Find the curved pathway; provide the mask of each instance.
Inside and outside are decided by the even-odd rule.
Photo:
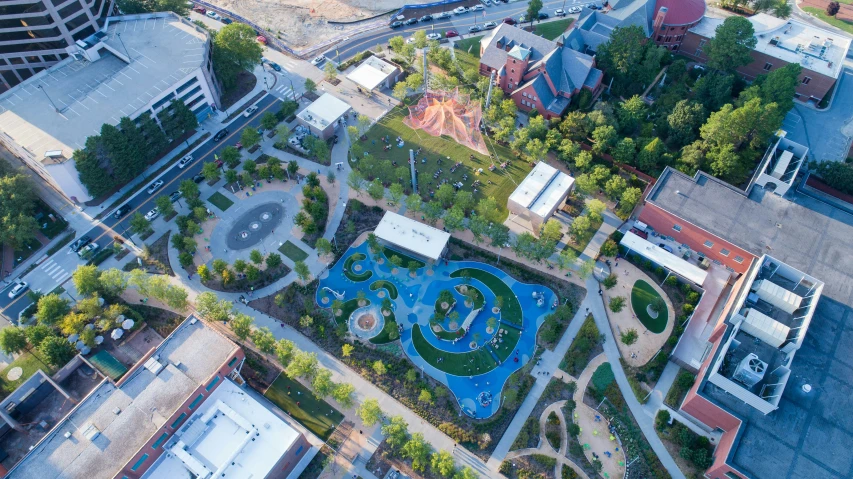
[[[613,479],[623,477],[625,472],[625,459],[624,452],[618,443],[609,439],[609,421],[597,411],[582,402],[584,394],[593,374],[608,358],[602,353],[591,360],[577,380],[577,387],[573,398],[577,404],[574,414],[574,419],[581,429],[578,441],[582,444],[588,444],[590,448],[584,448],[584,453],[589,461],[593,460],[592,452],[597,453],[603,465],[602,473]],[[612,457],[608,458],[603,451],[608,451],[612,453]],[[596,423],[596,416],[602,417],[600,421]],[[614,450],[619,447],[619,451]]]

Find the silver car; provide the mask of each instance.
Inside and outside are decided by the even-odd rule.
[[[27,282],[23,281],[18,281],[8,294],[8,298],[13,299],[17,297],[27,290],[29,286]]]
[[[148,194],[152,194],[158,190],[159,188],[163,186],[164,182],[163,180],[158,180],[154,182],[148,187],[147,192]]]

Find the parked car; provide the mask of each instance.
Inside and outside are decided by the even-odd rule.
[[[575,6],[568,9],[568,13],[572,14],[576,14],[581,12],[582,10],[582,8],[577,6]]]
[[[157,218],[159,216],[159,212],[158,208],[155,208],[146,213],[145,218],[147,220],[150,222]]]
[[[439,20],[449,18],[452,16],[451,13],[447,12],[442,12],[440,13],[432,16],[434,20]]]
[[[469,10],[467,7],[461,6],[459,7],[458,7],[453,10],[453,14],[457,15],[461,15],[469,12]]]
[[[231,18],[223,17],[221,21],[222,21],[223,24],[227,25],[233,23],[233,20],[229,19]]]
[[[538,19],[541,20],[548,19],[550,15],[544,12],[540,12],[538,15]]]
[[[161,187],[163,186],[164,182],[163,180],[158,180],[154,182],[148,187],[147,192],[149,195],[154,193],[155,192]]]
[[[428,33],[426,36],[427,40],[433,41],[434,40],[440,40],[441,38],[441,34],[439,33]]]
[[[640,237],[644,239],[648,239],[648,234],[644,231],[632,227],[629,231]]]
[[[587,5],[588,8],[593,10],[597,10],[600,8],[593,3],[591,3]]]
[[[71,252],[75,252],[79,251],[82,247],[91,242],[91,237],[84,235],[73,242],[70,246]]]
[[[311,61],[312,65],[317,66],[326,61],[328,59],[323,55],[319,55]]]
[[[201,174],[199,173],[192,178],[193,181],[198,184],[205,180],[205,177]]]
[[[128,213],[129,213],[132,208],[132,207],[129,203],[119,207],[114,213],[114,218],[119,219],[126,215]]]
[[[255,105],[249,107],[244,111],[243,116],[248,118],[249,117],[256,111],[257,111],[259,107]]]
[[[15,283],[15,284],[9,292],[8,296],[11,300],[21,295],[29,286],[27,282],[20,280]]]
[[[516,25],[517,21],[510,17],[508,17],[503,19],[503,23],[510,25]]]
[[[201,14],[206,14],[206,8],[205,8],[201,6],[196,6],[193,8],[193,12],[194,11]]]
[[[445,37],[448,38],[458,37],[459,35],[459,33],[455,30],[449,30],[445,32]]]
[[[217,142],[224,138],[229,132],[227,128],[222,128],[224,129],[219,130],[213,138],[214,141]]]
[[[485,10],[485,6],[481,4],[477,4],[479,5],[473,5],[475,6],[471,7],[469,11],[481,11]]]
[[[492,21],[484,23],[483,25],[483,29],[488,30],[493,29],[497,27],[497,23]]]
[[[390,24],[390,28],[394,29],[399,28],[403,26],[403,22],[401,21],[395,21]]]
[[[423,23],[424,22],[432,21],[433,19],[432,15],[428,14],[421,17],[420,16],[419,22]]]
[[[481,0],[482,4],[486,6],[491,6],[492,4],[491,0]]]
[[[208,11],[206,14],[206,16],[212,19],[217,20],[221,20],[222,17],[215,12],[213,11]]]
[[[418,19],[413,17],[406,20],[403,23],[408,26],[410,25],[414,25],[418,23]]]
[[[100,246],[96,243],[89,243],[84,247],[77,253],[80,258],[86,258],[92,255]]]
[[[659,243],[658,246],[666,251],[670,252],[668,253],[673,253],[673,251],[672,247],[663,243]]]
[[[557,9],[554,14],[557,17],[565,17],[567,14],[567,12],[562,9]]]
[[[277,72],[281,72],[282,70],[281,66],[274,62],[270,62],[268,63],[271,68]]]
[[[179,169],[183,169],[185,166],[193,161],[193,156],[191,155],[187,155],[182,158],[181,158],[177,164],[177,165]]]
[[[258,43],[265,44],[267,43],[267,39],[263,36],[259,35],[255,38]]]
[[[169,196],[170,201],[174,203],[175,202],[179,200],[182,196],[182,194],[180,191],[176,191],[172,193]]]
[[[475,33],[479,32],[483,30],[483,28],[477,25],[476,25],[469,27],[469,33]]]

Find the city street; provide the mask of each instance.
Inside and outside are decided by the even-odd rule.
[[[130,218],[137,212],[146,213],[155,207],[155,199],[161,195],[168,195],[177,190],[181,182],[200,173],[204,162],[212,161],[215,155],[219,155],[224,147],[234,145],[238,142],[242,128],[247,125],[258,126],[261,116],[268,111],[274,112],[278,110],[279,99],[273,96],[267,95],[256,104],[260,108],[249,118],[240,115],[227,126],[229,133],[223,140],[217,142],[210,138],[193,151],[194,161],[181,170],[175,165],[157,177],[150,180],[149,184],[158,179],[163,180],[164,184],[156,193],[149,195],[146,190],[147,184],[125,203],[131,206],[131,210],[120,219],[116,219],[111,210],[87,232],[79,231],[77,237],[88,236],[102,248],[109,246],[117,235],[129,240]],[[30,284],[30,290],[48,293],[66,281],[77,267],[85,262],[67,248],[63,248],[22,278]],[[0,292],[0,307],[3,314],[16,321],[19,313],[32,303],[26,294],[13,300],[8,297],[8,290],[12,285],[5,285]],[[163,222],[163,218],[157,218],[154,223]]]

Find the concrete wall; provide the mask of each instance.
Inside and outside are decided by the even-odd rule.
[[[299,462],[311,448],[311,444],[307,440],[301,433],[297,439],[278,461],[265,479],[285,479],[295,468]]]

